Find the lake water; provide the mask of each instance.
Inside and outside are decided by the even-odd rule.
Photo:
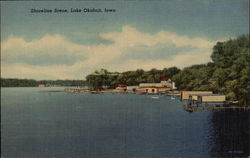
[[[159,100],[149,95],[119,94],[67,94],[63,92],[48,92],[51,90],[62,90],[63,88],[58,87],[56,88],[1,88],[1,156],[4,158],[169,158],[198,158],[221,157],[247,157],[250,153],[250,111],[231,110],[221,111],[200,111],[191,113],[184,111],[182,106],[186,103],[176,99],[174,100],[167,96],[160,96]]]

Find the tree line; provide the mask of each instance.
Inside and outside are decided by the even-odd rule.
[[[44,84],[48,86],[58,85],[59,86],[85,86],[85,81],[81,80],[39,80],[39,81],[31,79],[19,79],[5,78],[1,78],[1,87],[38,87],[39,84]]]
[[[88,75],[86,78],[86,82],[89,86],[93,88],[103,86],[114,88],[120,84],[135,85],[141,83],[160,82],[161,78],[166,77],[171,78],[175,82],[178,89],[181,90],[207,90],[226,95],[227,99],[232,100],[238,100],[242,104],[249,104],[250,100],[250,60],[249,39],[249,35],[243,35],[233,39],[222,42],[217,42],[213,49],[211,56],[212,62],[204,64],[195,65],[187,67],[181,70],[176,67],[165,68],[162,70],[152,69],[149,71],[145,71],[141,69],[119,73],[117,72],[108,72],[107,70],[103,69],[100,70]]]
[[[105,87],[110,88],[114,88],[118,86],[120,84],[125,84],[129,86],[132,86],[139,85],[139,83],[159,83],[162,78],[167,76],[170,78],[176,74],[180,72],[180,71],[181,70],[176,67],[172,67],[168,68],[164,68],[163,70],[152,69],[149,71],[145,71],[141,69],[139,69],[135,71],[128,71],[120,73],[118,72],[109,72],[105,69],[97,70],[93,73],[87,76],[86,78],[86,82],[89,86],[93,88],[93,89],[105,86]]]

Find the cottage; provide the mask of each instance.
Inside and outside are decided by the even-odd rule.
[[[119,84],[117,88],[116,86],[116,90],[125,91],[127,90],[127,85],[125,84]]]
[[[41,87],[45,87],[46,86],[45,83],[39,83],[38,86]]]

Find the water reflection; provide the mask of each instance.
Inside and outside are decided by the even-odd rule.
[[[213,133],[210,142],[211,146],[212,144],[211,153],[211,157],[224,157],[228,158],[233,157],[231,158],[238,157],[248,157],[250,154],[250,111],[238,110],[234,110],[230,110],[218,111],[214,111],[211,118],[211,124],[213,129]]]

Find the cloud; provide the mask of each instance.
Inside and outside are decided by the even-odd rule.
[[[200,48],[209,47],[213,46],[213,42],[206,40],[207,39],[197,38],[191,39],[186,36],[181,36],[171,32],[165,31],[161,31],[155,34],[149,34],[138,31],[137,29],[130,26],[125,26],[122,28],[122,32],[118,32],[106,33],[100,34],[101,37],[105,39],[113,41],[118,45],[124,46],[125,47],[137,45],[150,46],[154,46],[158,44],[162,44],[171,43],[178,47],[188,46]]]
[[[125,53],[122,54],[120,58],[125,60],[130,59],[146,60],[149,59],[169,59],[176,55],[185,53],[198,50],[202,51],[207,48],[196,48],[188,46],[178,47],[172,44],[159,44],[152,47],[148,46],[139,46],[128,48]]]
[[[153,68],[163,69],[163,68],[175,66],[182,68],[195,64],[207,63],[207,62],[211,61],[210,57],[211,53],[212,50],[208,48],[209,49],[203,49],[203,51],[198,50],[194,51],[186,52],[185,53],[176,55],[169,59],[160,59],[162,58],[154,59],[135,59],[121,60],[123,61],[117,60],[116,62],[105,65],[105,69],[106,68],[111,71],[119,71],[121,72],[131,70],[140,69],[149,70]]]
[[[165,31],[165,30],[152,34],[142,32],[131,26],[124,26],[120,32],[99,33],[99,38],[100,38],[111,43],[91,44],[84,44],[74,43],[64,36],[58,34],[50,35],[45,35],[41,38],[30,41],[26,41],[25,39],[11,35],[6,41],[1,42],[1,73],[2,77],[34,78],[35,79],[82,79],[88,74],[96,69],[105,68],[111,71],[120,71],[134,70],[140,68],[147,70],[153,68],[163,68],[173,66],[183,67],[194,64],[204,63],[210,60],[211,49],[215,42],[200,38],[190,38],[186,36],[182,36],[172,32]]]
[[[83,60],[87,57],[85,53],[86,47],[84,46],[78,45],[71,42],[67,40],[64,36],[58,35],[46,35],[39,40],[35,40],[28,42],[21,38],[11,35],[8,39],[1,44],[1,53],[2,61],[9,63],[26,63],[32,65],[38,65],[38,66],[42,65],[46,66],[47,65],[70,65],[74,63],[79,60]]]

